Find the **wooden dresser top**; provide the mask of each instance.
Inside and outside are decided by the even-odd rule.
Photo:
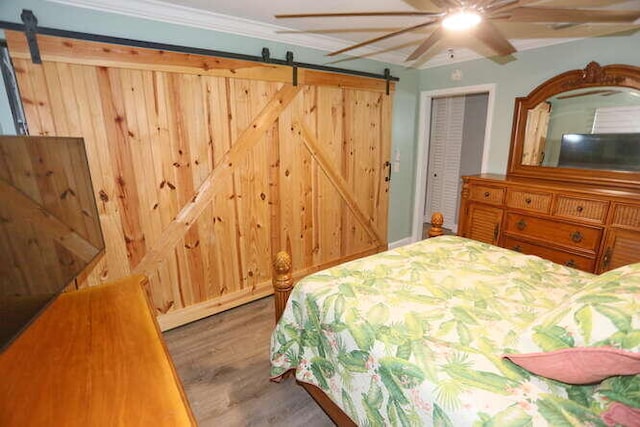
[[[630,199],[636,201],[640,201],[640,192],[630,189],[624,189],[602,186],[595,183],[582,183],[566,182],[550,180],[513,177],[497,174],[486,173],[474,175],[462,176],[463,179],[479,181],[484,181],[488,183],[510,185],[526,186],[538,190],[549,190],[559,192],[569,192],[578,193],[586,195],[594,195],[614,199]]]
[[[0,356],[0,425],[5,426],[190,426],[196,424],[181,385],[149,307],[142,285],[146,282],[143,276],[134,276],[112,284],[63,294],[14,342]]]

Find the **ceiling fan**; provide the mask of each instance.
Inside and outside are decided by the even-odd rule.
[[[507,56],[517,51],[495,23],[552,24],[555,29],[565,28],[583,24],[632,24],[640,18],[640,10],[618,10],[584,9],[571,7],[571,2],[563,7],[535,6],[542,0],[402,0],[417,9],[413,11],[364,12],[347,12],[284,14],[274,15],[278,19],[289,18],[376,17],[392,17],[413,16],[424,17],[425,21],[372,38],[329,53],[328,57],[336,55],[403,34],[413,32],[431,27],[433,30],[406,59],[406,61],[417,60],[431,50],[442,40],[454,33],[476,39],[489,48],[497,56]],[[605,1],[583,0],[574,4],[595,6],[610,5],[621,1]]]

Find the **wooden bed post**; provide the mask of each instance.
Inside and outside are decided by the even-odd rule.
[[[272,282],[273,283],[275,303],[275,314],[276,322],[279,320],[285,308],[288,299],[293,287],[293,279],[291,274],[292,262],[291,257],[286,251],[281,251],[276,254],[273,262],[274,274]]]
[[[432,215],[431,220],[431,227],[428,232],[428,238],[439,236],[443,234],[442,226],[444,221],[442,213],[437,212]]]

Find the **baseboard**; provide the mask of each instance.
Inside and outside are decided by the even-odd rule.
[[[182,308],[171,311],[165,314],[160,314],[156,318],[160,328],[163,332],[223,311],[248,303],[273,294],[273,287],[271,279],[256,284],[222,296],[201,302]],[[293,272],[293,277],[296,282],[302,278],[315,272],[349,261],[378,253],[384,250],[385,247],[376,246],[354,254],[336,259],[313,266],[297,270]],[[403,239],[408,241],[409,244],[411,239]]]
[[[412,243],[412,238],[410,237],[406,237],[406,238],[389,243],[388,248],[390,249],[394,249],[400,247],[405,246]]]

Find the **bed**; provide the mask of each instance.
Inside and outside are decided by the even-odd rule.
[[[640,264],[628,266],[597,276],[505,249],[454,236],[442,236],[350,262],[305,277],[291,291],[290,262],[285,258],[275,263],[276,310],[277,324],[271,340],[271,380],[278,381],[295,372],[295,379],[310,392],[338,425],[384,426],[388,425],[485,426],[640,425]]]

